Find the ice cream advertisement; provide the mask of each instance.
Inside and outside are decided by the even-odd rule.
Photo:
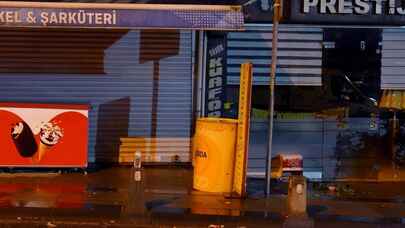
[[[0,166],[13,167],[87,167],[88,109],[88,105],[29,104],[17,103],[0,103],[0,145],[2,149],[2,156],[0,156]]]

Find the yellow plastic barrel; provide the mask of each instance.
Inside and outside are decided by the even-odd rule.
[[[232,119],[214,118],[202,118],[197,120],[196,131],[193,140],[193,163],[194,169],[193,188],[200,191],[215,193],[230,193],[232,189],[232,184],[234,160],[234,156],[236,144],[237,120]]]

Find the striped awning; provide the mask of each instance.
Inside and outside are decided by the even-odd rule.
[[[243,14],[240,6],[218,5],[197,5],[175,4],[142,4],[120,3],[99,3],[67,2],[30,2],[0,1],[0,27],[23,27],[90,28],[143,29],[181,29],[204,30],[242,30],[244,22]]]
[[[379,106],[381,108],[393,110],[405,110],[405,91],[399,90],[383,90],[382,97],[381,95]]]

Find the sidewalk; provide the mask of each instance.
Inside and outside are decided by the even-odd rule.
[[[93,227],[135,227],[170,227],[207,227],[214,224],[229,227],[281,227],[287,216],[285,195],[274,195],[269,199],[264,199],[257,192],[245,200],[227,199],[220,195],[206,194],[192,191],[192,170],[185,168],[144,168],[142,182],[134,182],[132,169],[123,167],[113,167],[94,171],[86,175],[78,173],[18,173],[14,174],[6,173],[0,174],[0,224],[25,227],[29,224],[33,224],[39,227]],[[360,200],[353,198],[340,198],[321,191],[310,189],[308,212],[309,216],[315,221],[315,227],[334,227],[341,227],[345,224],[356,225],[356,227],[377,227],[377,224],[383,224],[388,227],[405,227],[405,203],[391,195],[387,198],[373,201],[372,199]],[[256,184],[253,180],[248,186],[255,191],[259,191],[260,184]],[[400,188],[405,183],[397,183]]]

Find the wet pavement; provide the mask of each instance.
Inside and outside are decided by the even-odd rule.
[[[196,192],[192,190],[192,169],[183,167],[143,168],[141,182],[134,181],[134,170],[128,167],[111,167],[90,171],[87,175],[77,172],[56,173],[52,172],[4,172],[0,174],[0,227],[23,227],[28,224],[34,227],[128,227],[185,227],[207,227],[212,224],[227,227],[281,227],[288,216],[286,206],[285,183],[278,183],[274,188],[272,197],[268,199],[263,198],[264,181],[260,180],[248,180],[249,197],[243,200],[227,198],[221,195]],[[342,182],[340,183],[310,183],[308,212],[309,216],[315,223],[315,227],[339,227],[343,224],[355,224],[359,227],[405,227],[405,182],[368,183]],[[330,191],[328,187],[333,184],[337,191]]]

